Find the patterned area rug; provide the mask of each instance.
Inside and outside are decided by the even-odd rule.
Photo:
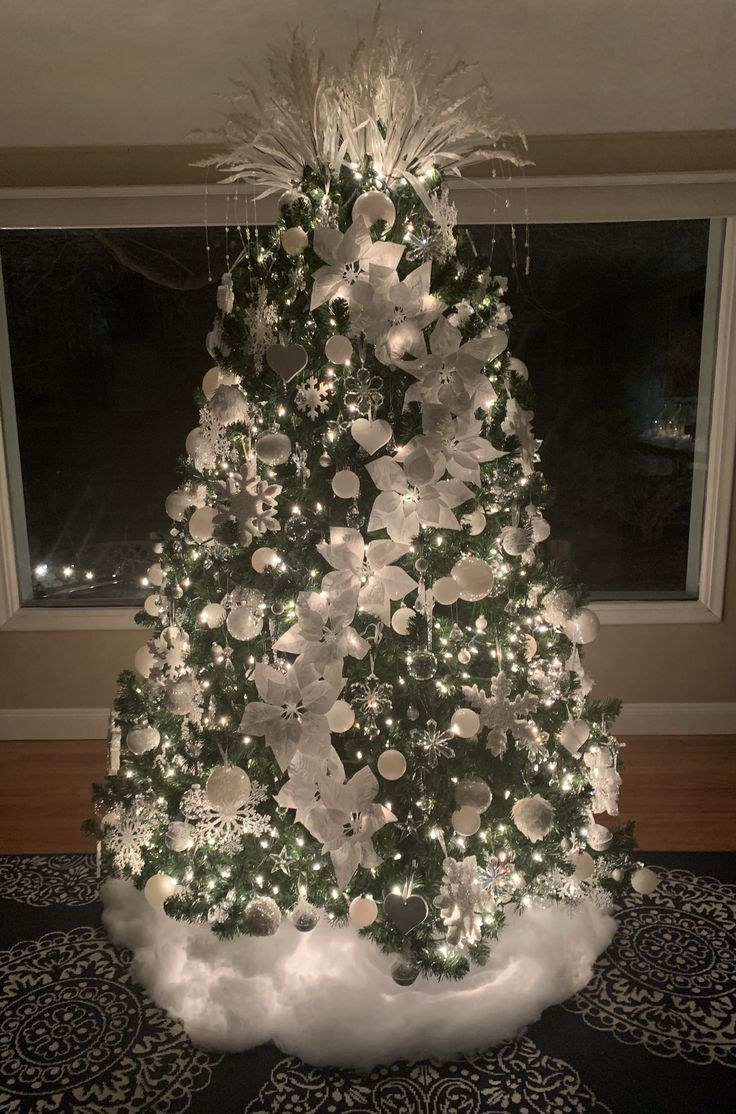
[[[618,913],[620,929],[587,988],[563,1006],[551,1009],[520,1038],[481,1055],[448,1063],[399,1064],[365,1074],[312,1068],[270,1046],[237,1055],[217,1056],[192,1047],[179,1025],[146,998],[129,974],[128,954],[113,947],[100,927],[92,856],[77,855],[0,857],[0,1113],[5,1114],[184,1114],[544,1114],[712,1114],[733,1109],[736,1051],[736,857],[728,855],[659,855],[648,857],[659,868],[660,886],[652,899],[632,895]]]

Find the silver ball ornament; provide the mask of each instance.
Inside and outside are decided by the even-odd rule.
[[[320,911],[312,904],[306,900],[301,900],[294,908],[291,912],[290,917],[291,921],[298,932],[310,932],[315,928],[320,919]]]
[[[420,972],[418,965],[412,959],[402,956],[391,965],[391,976],[394,982],[400,986],[411,986],[416,980]]]

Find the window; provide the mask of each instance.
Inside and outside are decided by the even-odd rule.
[[[151,535],[169,528],[163,501],[177,481],[175,463],[197,418],[193,394],[210,362],[203,343],[214,312],[214,289],[207,276],[203,229],[191,204],[180,224],[161,228],[155,219],[135,221],[146,227],[65,228],[59,219],[43,219],[37,228],[12,227],[0,232],[10,359],[0,375],[20,615],[33,627],[67,614],[72,625],[88,625],[79,616],[117,607],[123,623],[145,595],[144,573],[151,560]],[[506,226],[470,225],[482,268],[491,257],[492,272],[510,276],[511,351],[528,364],[534,389],[537,433],[543,438],[542,463],[555,499],[546,509],[554,527],[548,555],[569,561],[597,600],[624,601],[698,601],[701,557],[714,540],[704,530],[704,506],[712,477],[707,475],[724,221],[707,219],[599,221],[532,225],[530,272],[514,259],[522,239]],[[210,232],[213,275],[218,276],[225,264],[223,234]],[[733,445],[720,424],[726,475]],[[717,506],[730,508],[730,493],[721,481]],[[649,609],[646,621],[679,621],[671,611],[661,619]],[[639,602],[625,621],[645,621]],[[473,220],[481,205],[464,203],[459,205]],[[731,390],[720,367],[721,396]]]

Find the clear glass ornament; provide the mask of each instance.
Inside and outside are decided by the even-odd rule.
[[[356,501],[347,511],[345,517],[346,525],[351,528],[355,529],[359,529],[364,525],[365,519]]]
[[[413,679],[420,680],[428,680],[434,677],[437,671],[438,664],[436,655],[431,650],[419,650],[411,655],[408,664],[408,670]]]
[[[292,515],[288,520],[285,526],[285,533],[288,539],[295,543],[303,543],[310,539],[312,532],[312,528],[308,520],[302,515]]]

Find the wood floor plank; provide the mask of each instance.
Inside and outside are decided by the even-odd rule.
[[[643,850],[659,851],[672,850],[736,850],[736,736],[706,736],[652,737],[639,736],[626,738],[620,816],[600,819],[613,825],[629,819],[636,820],[638,843]],[[55,853],[93,850],[92,844],[79,832],[82,821],[91,814],[90,784],[105,777],[105,743],[101,741],[45,741],[0,742],[0,853]]]

